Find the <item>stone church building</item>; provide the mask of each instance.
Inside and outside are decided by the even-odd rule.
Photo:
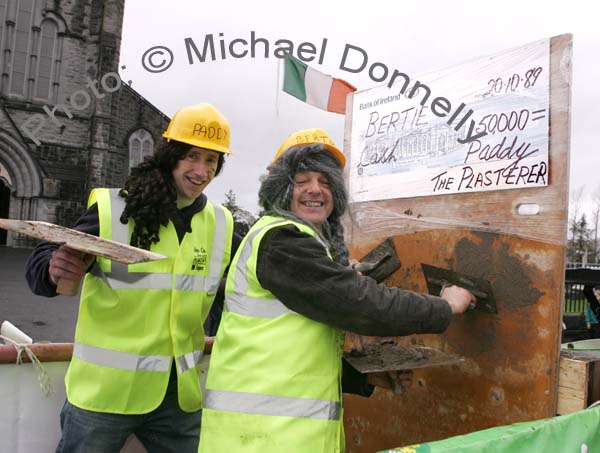
[[[124,0],[0,0],[0,216],[15,219],[42,220],[70,227],[84,210],[89,191],[96,187],[119,187],[127,176],[130,167],[140,162],[145,155],[152,153],[170,119],[117,77],[124,6]],[[0,230],[0,245],[27,246],[33,244],[29,238]]]

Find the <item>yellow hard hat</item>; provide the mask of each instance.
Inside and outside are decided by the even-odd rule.
[[[232,153],[229,148],[230,144],[230,128],[228,120],[212,105],[207,103],[202,103],[196,105],[185,107],[176,112],[163,135],[168,141],[174,140],[192,145],[196,147],[204,148],[228,154]]]
[[[283,152],[290,148],[297,146],[301,146],[313,144],[322,144],[333,156],[337,158],[340,163],[342,168],[344,168],[346,163],[346,159],[342,151],[337,148],[332,140],[324,130],[317,128],[307,129],[295,132],[286,139],[280,147],[273,161],[274,163],[278,159]]]

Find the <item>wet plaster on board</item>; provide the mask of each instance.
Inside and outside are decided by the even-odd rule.
[[[503,301],[503,308],[509,309],[528,306],[536,303],[543,293],[533,286],[529,275],[534,274],[532,267],[520,260],[518,256],[510,254],[508,244],[503,242],[495,246],[494,241],[496,235],[484,233],[475,234],[482,240],[478,243],[474,242],[466,238],[462,238],[456,245],[455,252],[457,271],[466,274],[486,279],[491,282],[495,298]]]
[[[511,357],[529,357],[526,345],[528,340],[535,341],[536,331],[535,322],[526,308],[536,304],[543,293],[533,286],[533,280],[537,282],[542,273],[537,268],[522,261],[518,256],[511,254],[509,244],[499,240],[498,235],[491,233],[474,233],[471,238],[463,237],[456,244],[451,265],[458,272],[490,281],[495,299],[498,306],[498,314],[494,315],[477,310],[468,312],[453,322],[453,326],[448,332],[447,340],[457,353],[467,356],[474,356],[494,350],[505,351],[512,351]],[[512,367],[516,369],[526,368],[526,361],[520,364],[518,360],[512,363]]]

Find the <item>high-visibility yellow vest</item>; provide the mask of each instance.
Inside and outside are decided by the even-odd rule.
[[[222,276],[230,260],[233,226],[232,215],[225,209],[207,202],[205,208],[193,216],[191,223],[192,233],[186,233],[180,245],[173,222],[159,229],[159,242],[151,246],[151,251],[168,256],[165,260],[127,265],[97,257],[95,265],[85,277],[76,329],[73,356],[66,377],[67,399],[76,406],[87,410],[123,414],[146,414],[160,405],[166,392],[172,363],[176,364],[177,372],[179,405],[183,411],[192,412],[201,409],[202,401],[199,377],[204,345],[203,323],[207,316]],[[90,194],[89,205],[97,202],[101,237],[129,244],[133,221],[124,226],[119,219],[124,207],[124,201],[115,189],[96,189]]]
[[[260,286],[256,273],[258,250],[264,236],[271,228],[290,224],[320,240],[313,229],[305,225],[278,217],[265,216],[256,223],[246,236],[235,256],[227,278],[225,308],[212,353],[206,386],[199,453],[237,452],[252,453],[287,452],[328,453],[343,451],[342,401],[341,396],[341,362],[343,350],[344,334],[341,330],[313,320],[290,310],[269,291]]]

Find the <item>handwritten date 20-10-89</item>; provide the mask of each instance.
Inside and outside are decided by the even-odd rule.
[[[504,78],[498,77],[494,79],[490,79],[487,83],[489,89],[482,95],[485,97],[517,91],[520,88],[528,89],[534,86],[543,70],[543,67],[536,67],[528,70],[523,74],[519,74],[515,73],[506,79]]]

